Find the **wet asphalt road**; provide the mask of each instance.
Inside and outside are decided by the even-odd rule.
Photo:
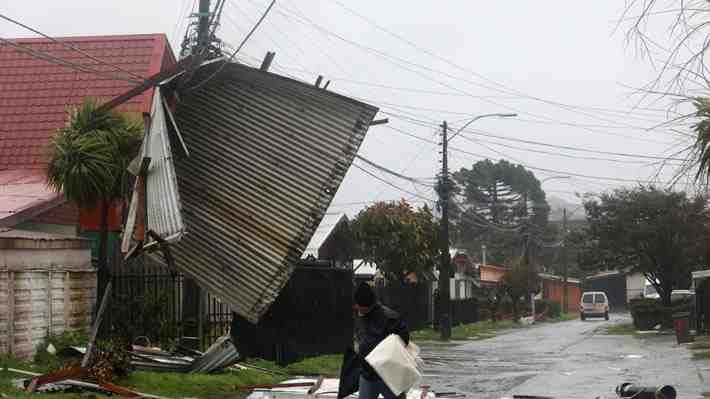
[[[623,381],[652,385],[671,384],[678,390],[678,398],[702,398],[702,392],[710,392],[710,361],[693,361],[687,347],[676,345],[674,335],[645,335],[641,338],[603,334],[603,327],[611,323],[629,323],[629,315],[611,315],[611,321],[595,320],[545,323],[524,329],[510,331],[487,340],[444,344],[422,343],[422,356],[427,363],[423,384],[430,384],[436,392],[463,392],[468,399],[510,398],[514,395],[541,395],[559,398],[616,398],[614,388]]]

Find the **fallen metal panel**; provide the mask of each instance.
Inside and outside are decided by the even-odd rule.
[[[156,88],[154,93],[152,106],[150,128],[145,137],[141,149],[141,159],[150,158],[146,180],[146,230],[154,232],[163,239],[169,242],[179,240],[185,230],[182,214],[172,151],[168,134],[167,120],[160,88]],[[132,198],[126,225],[126,233],[122,245],[122,251],[127,252],[136,221],[136,216],[139,205],[139,190],[135,189]]]
[[[176,267],[248,320],[255,322],[264,314],[284,286],[330,203],[353,159],[377,111],[374,107],[308,84],[238,64],[227,64],[216,76],[197,90],[181,93],[175,117],[191,157],[175,161],[187,233],[174,251]],[[221,64],[204,65],[195,75],[194,81],[199,82],[210,76]]]
[[[207,373],[227,367],[237,362],[239,358],[239,354],[230,337],[228,336],[224,336],[219,338],[218,338],[216,342],[210,346],[206,352],[194,362],[190,368],[190,373],[198,373],[200,372]]]

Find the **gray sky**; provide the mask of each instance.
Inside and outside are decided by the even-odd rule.
[[[244,62],[257,65],[267,50],[277,51],[273,72],[288,74],[313,83],[319,74],[332,81],[328,89],[366,100],[389,114],[389,125],[371,128],[359,154],[410,177],[432,178],[439,165],[438,147],[401,134],[391,128],[436,141],[437,126],[443,119],[456,129],[469,118],[482,113],[518,112],[518,119],[482,119],[470,127],[489,134],[596,150],[651,155],[667,155],[671,146],[690,141],[662,130],[650,132],[643,130],[666,119],[664,102],[649,105],[654,109],[631,109],[640,98],[631,92],[654,77],[654,69],[625,44],[623,32],[613,33],[624,3],[618,0],[481,2],[475,1],[346,1],[319,1],[278,0],[273,10],[237,58]],[[0,11],[53,36],[164,32],[169,36],[176,52],[186,25],[184,16],[194,0],[50,1],[0,1]],[[533,171],[539,179],[567,173],[645,181],[655,176],[659,165],[647,165],[653,161],[554,149],[464,133],[452,141],[451,164],[453,170],[473,164],[477,159],[458,150],[560,172]],[[335,199],[333,209],[353,214],[364,206],[364,201],[412,198],[352,167]],[[268,5],[268,0],[227,0],[219,36],[235,47]],[[599,191],[630,183],[577,177],[545,181],[543,188],[551,195],[575,202],[574,192]],[[372,171],[400,187],[425,198],[435,198],[432,189]],[[0,37],[32,36],[3,20],[0,24]],[[349,9],[398,35],[400,39],[375,27]],[[594,160],[580,157],[614,158],[628,163]],[[524,149],[566,154],[572,157],[529,152]],[[670,171],[661,174],[662,181],[670,178]]]

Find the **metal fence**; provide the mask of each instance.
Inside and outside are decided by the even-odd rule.
[[[204,294],[204,300],[202,308],[206,311],[202,318],[203,322],[201,337],[201,343],[203,348],[207,348],[220,337],[229,333],[233,317],[233,313],[231,309],[227,304],[223,303],[216,297],[208,293]]]
[[[142,344],[158,345],[166,348],[178,343],[190,346],[195,345],[204,350],[214,343],[218,338],[229,333],[233,317],[230,307],[203,290],[199,290],[194,294],[200,297],[186,301],[186,297],[191,291],[186,289],[185,277],[168,267],[151,255],[142,254],[128,261],[124,261],[121,253],[116,250],[111,259],[110,272],[98,272],[99,284],[99,294],[97,298],[96,309],[100,303],[102,293],[109,281],[112,282],[111,299],[105,312],[100,332],[101,338],[108,339],[119,337]],[[197,330],[199,332],[197,341],[193,343],[186,338],[186,305],[193,301],[199,302]]]
[[[107,338],[116,337],[156,345],[167,346],[179,339],[182,335],[183,276],[169,269],[145,255],[141,255],[127,262],[114,261],[111,273],[102,274],[102,287],[110,279],[112,283],[111,300],[104,316],[105,320],[102,324],[102,336]]]

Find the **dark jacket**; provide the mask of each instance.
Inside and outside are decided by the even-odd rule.
[[[391,334],[396,334],[400,336],[406,345],[409,343],[409,331],[405,321],[400,316],[397,312],[389,308],[378,303],[373,308],[370,312],[363,316],[358,316],[356,322],[356,330],[358,341],[358,353],[363,359],[383,340]],[[380,378],[376,373],[364,360],[362,375],[369,380],[376,380]]]

